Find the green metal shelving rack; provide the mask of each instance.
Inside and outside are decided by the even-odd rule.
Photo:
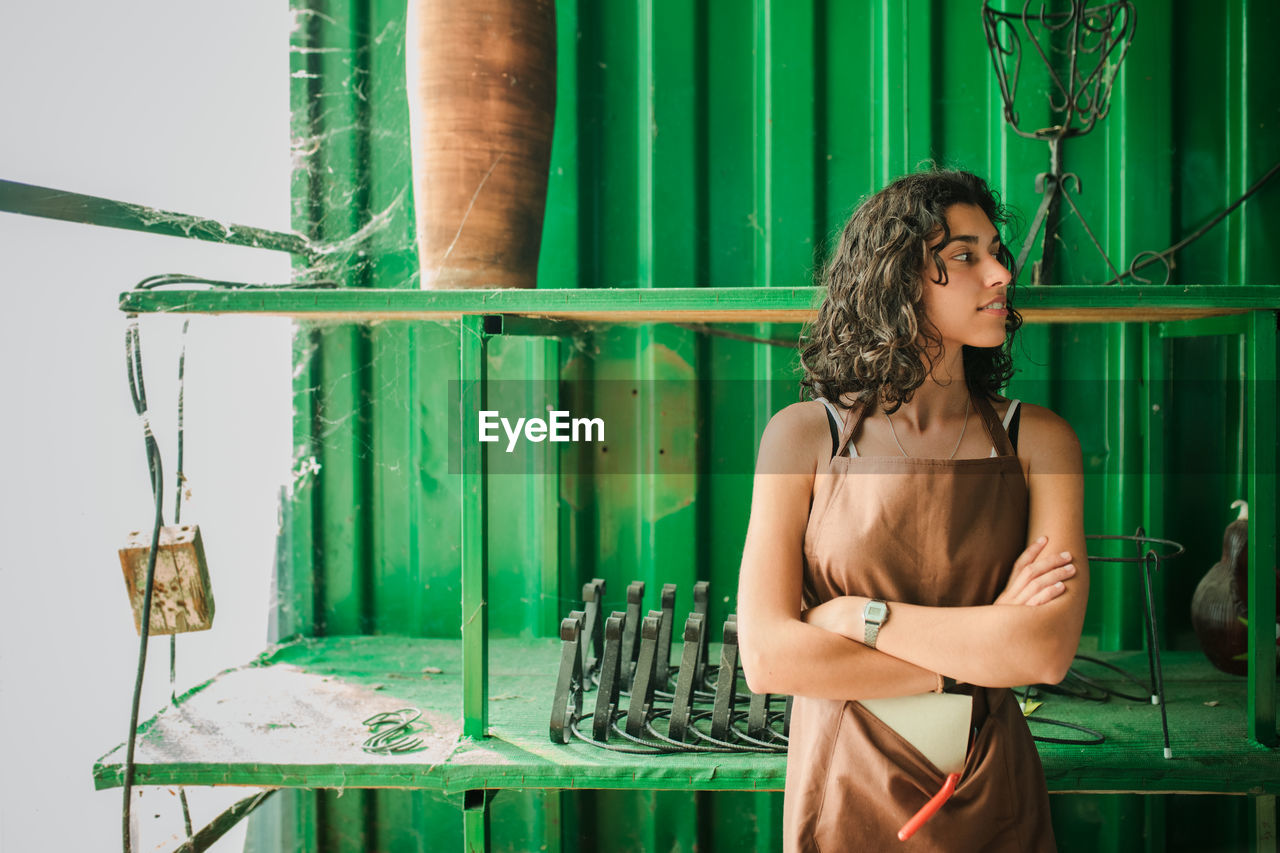
[[[1198,735],[1174,746],[1179,759],[1169,764],[1158,756],[1153,716],[1121,737],[1103,758],[1076,750],[1047,748],[1041,752],[1052,791],[1160,791],[1245,794],[1258,798],[1259,837],[1274,837],[1274,798],[1280,788],[1280,757],[1270,748],[1276,745],[1275,650],[1274,576],[1257,568],[1274,564],[1276,553],[1276,432],[1276,343],[1280,287],[1023,287],[1024,316],[1032,323],[1129,321],[1145,324],[1149,377],[1165,376],[1163,342],[1180,336],[1243,335],[1252,390],[1248,404],[1247,470],[1250,505],[1250,673],[1243,697],[1194,655],[1169,656],[1169,691],[1192,705],[1215,700],[1244,713],[1244,724],[1230,728],[1175,707],[1172,729]],[[461,680],[448,688],[451,700],[462,700],[460,734],[481,746],[482,757],[467,749],[437,766],[329,767],[246,776],[234,767],[190,766],[186,772],[140,766],[139,779],[173,783],[221,778],[224,784],[380,786],[402,778],[405,786],[464,792],[464,832],[467,849],[486,849],[488,823],[486,790],[539,787],[710,790],[778,790],[783,782],[783,759],[720,759],[711,775],[700,774],[698,762],[583,761],[580,747],[533,746],[543,738],[545,702],[523,716],[500,715],[496,738],[491,715],[487,513],[489,484],[479,443],[462,443],[462,598]],[[355,290],[240,292],[200,291],[134,291],[121,295],[120,309],[133,312],[262,313],[351,323],[399,318],[457,323],[459,335],[461,435],[475,435],[487,385],[486,342],[497,335],[570,336],[586,324],[692,322],[738,323],[801,322],[810,316],[819,294],[816,288],[686,288],[657,290],[562,290],[439,292]],[[547,642],[504,643],[501,647],[535,661],[522,670],[540,674],[543,691],[553,678],[554,654]],[[1146,403],[1148,441],[1157,442],[1161,422],[1160,383],[1150,382]],[[506,673],[502,677],[503,693],[538,693],[538,685]],[[1160,518],[1160,480],[1151,478],[1145,496],[1147,517]],[[1115,708],[1094,713],[1076,707],[1079,722],[1116,724]],[[106,758],[96,769],[99,785],[112,785],[116,769]],[[427,645],[424,659],[440,658],[444,650]],[[382,669],[354,676],[369,679]],[[1258,746],[1248,749],[1241,735]]]
[[[579,747],[544,744],[545,701],[501,705],[492,715],[486,508],[490,494],[483,453],[462,454],[462,642],[348,637],[301,639],[268,651],[252,665],[215,677],[141,727],[137,784],[254,785],[266,787],[411,787],[461,795],[466,848],[483,849],[487,843],[489,792],[509,788],[606,788],[660,790],[777,790],[782,786],[784,759],[734,757],[707,764],[675,758],[662,762],[601,761]],[[1131,321],[1143,324],[1150,380],[1165,376],[1166,341],[1186,336],[1237,335],[1244,340],[1248,381],[1246,471],[1253,516],[1250,531],[1250,674],[1243,692],[1192,655],[1170,655],[1167,680],[1188,704],[1171,709],[1178,761],[1166,762],[1158,756],[1155,717],[1127,719],[1106,761],[1070,748],[1048,747],[1041,752],[1052,791],[1234,792],[1256,798],[1259,838],[1274,838],[1280,759],[1276,753],[1275,647],[1267,626],[1274,624],[1274,577],[1257,567],[1274,565],[1276,550],[1276,342],[1280,287],[1062,287],[1022,288],[1024,314],[1030,323]],[[438,292],[360,289],[298,290],[133,290],[120,295],[124,312],[281,315],[339,325],[396,319],[457,326],[459,338],[461,434],[471,434],[486,391],[488,342],[499,335],[530,335],[559,339],[605,323],[799,323],[810,317],[820,293],[816,288],[742,288],[704,288]],[[430,710],[440,741],[431,761],[327,758],[317,744],[350,742],[351,732],[334,731],[332,720],[353,715],[295,712],[318,729],[299,751],[278,753],[268,735],[262,754],[226,752],[227,743],[199,742],[195,733],[228,722],[225,702],[255,691],[324,711],[331,707],[305,691],[336,682],[344,692],[341,701],[402,696]],[[0,181],[0,209],[154,231],[147,217],[118,218],[119,203]],[[501,641],[494,674],[506,693],[529,697],[550,683],[555,658],[554,640]],[[1158,448],[1162,423],[1161,382],[1146,385],[1147,441]],[[104,789],[120,784],[120,753],[113,750],[94,766],[95,785]],[[446,664],[446,676],[397,682],[390,692],[380,681],[413,671],[423,660]],[[1148,520],[1162,516],[1161,479],[1148,478],[1144,499]],[[259,232],[246,239],[299,253],[292,236]],[[1107,718],[1079,708],[1067,711],[1067,718],[1094,724]],[[1210,715],[1198,706],[1211,697],[1219,703]]]

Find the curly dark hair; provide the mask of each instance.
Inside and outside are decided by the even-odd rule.
[[[896,411],[925,382],[941,341],[924,311],[922,265],[927,242],[941,234],[943,238],[931,254],[940,282],[947,283],[945,266],[938,250],[951,239],[945,212],[956,203],[978,205],[997,228],[1008,221],[1008,212],[983,179],[968,172],[933,168],[899,178],[860,204],[847,222],[823,277],[827,292],[814,321],[804,331],[801,354],[804,376],[801,383],[810,397],[835,401],[850,393],[863,403],[876,401],[888,412]],[[1014,286],[1009,282],[1005,342],[997,348],[963,347],[964,376],[972,392],[994,397],[1013,375],[1011,352],[1014,336],[1023,319],[1013,306]],[[1013,267],[1013,256],[1002,241],[998,258],[1010,271]]]

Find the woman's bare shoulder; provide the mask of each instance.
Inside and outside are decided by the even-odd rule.
[[[757,472],[770,473],[813,474],[817,469],[818,462],[830,456],[831,450],[830,430],[827,410],[822,403],[815,401],[793,403],[777,412],[770,420],[761,439],[757,467]]]
[[[1031,463],[1031,470],[1040,473],[1063,473],[1078,474],[1082,471],[1080,442],[1076,433],[1068,421],[1046,407],[1023,402],[1021,406],[1022,412],[1019,430],[1019,455],[1027,457]]]

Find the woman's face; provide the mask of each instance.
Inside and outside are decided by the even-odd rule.
[[[924,312],[941,337],[946,352],[956,352],[961,345],[986,348],[999,346],[1005,341],[1006,294],[1012,275],[998,259],[1000,239],[997,231],[980,207],[969,204],[956,204],[945,211],[951,239],[943,246],[941,234],[929,243],[922,269]],[[936,250],[944,262],[947,275],[945,284],[939,281],[931,253]]]

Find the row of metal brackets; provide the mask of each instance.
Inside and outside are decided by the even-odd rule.
[[[564,745],[576,738],[608,749],[649,754],[701,752],[785,752],[791,707],[789,696],[781,713],[772,710],[772,697],[738,689],[741,670],[738,654],[736,616],[726,619],[715,681],[710,681],[708,616],[709,586],[704,580],[694,584],[694,608],[686,618],[679,666],[671,664],[677,586],[665,583],[661,592],[661,609],[643,614],[644,582],[634,581],[627,588],[627,611],[615,611],[602,620],[601,606],[607,584],[597,577],[583,586],[583,610],[572,610],[560,625],[561,657],[550,722],[550,739]],[[593,686],[598,687],[593,711],[584,715],[584,694]],[[664,717],[668,723],[665,735],[653,724]],[[589,735],[581,730],[588,718],[591,722]],[[710,717],[710,729],[696,724]],[[622,695],[630,697],[626,708],[620,704]]]

